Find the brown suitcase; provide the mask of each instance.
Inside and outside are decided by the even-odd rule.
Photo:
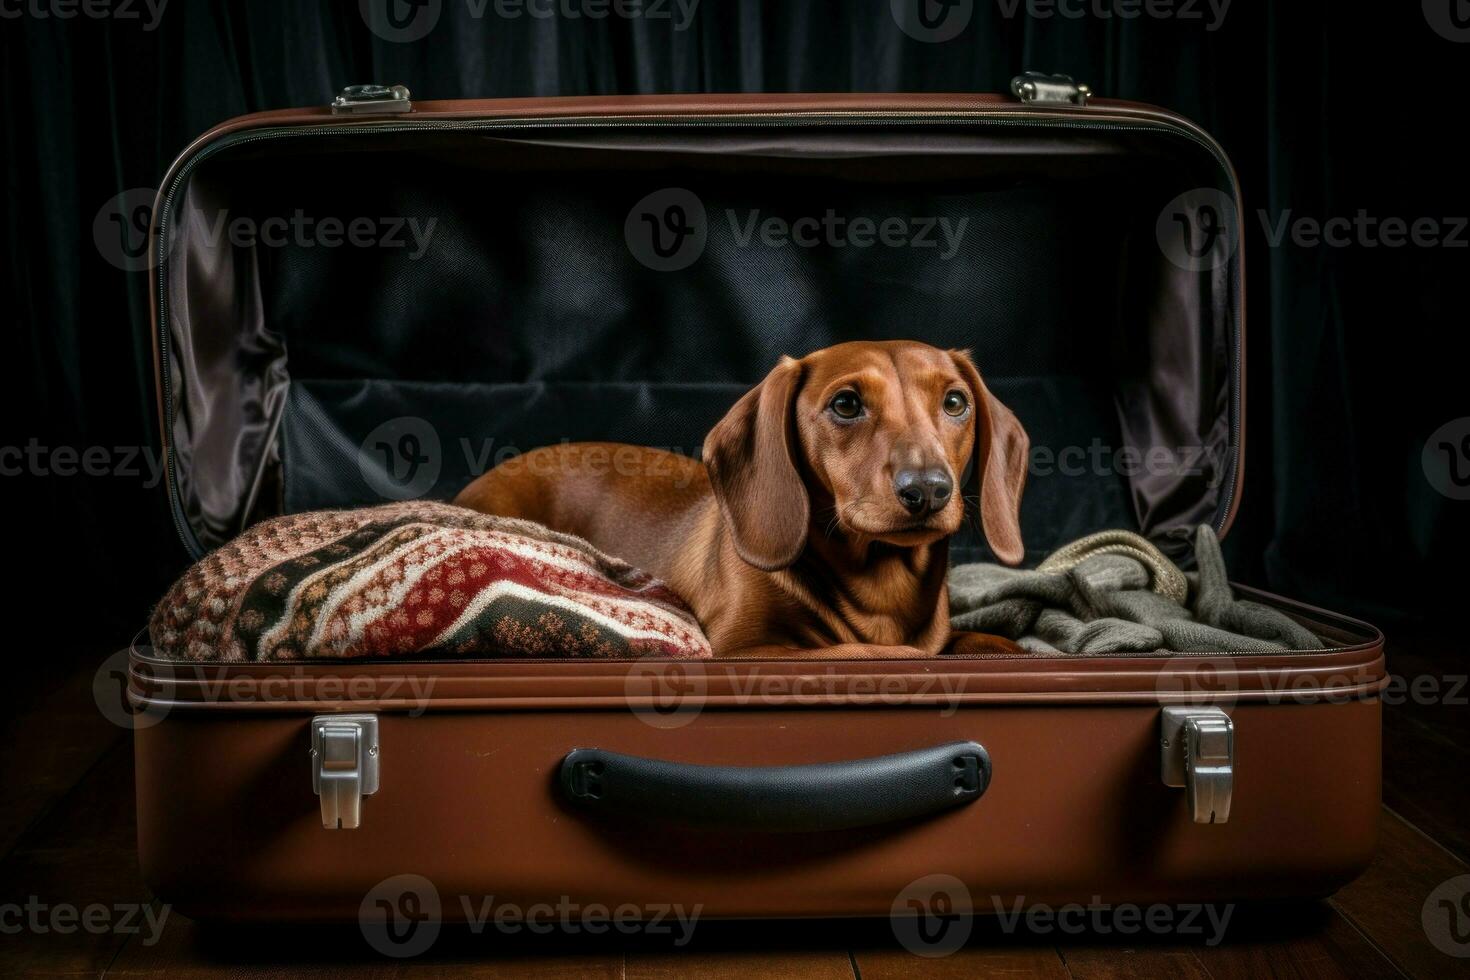
[[[1194,124],[1153,107],[1101,100],[1062,77],[1022,76],[1011,95],[727,95],[412,103],[404,89],[350,88],[330,107],[253,114],[221,125],[189,146],[165,178],[155,209],[155,349],[171,508],[185,546],[198,556],[264,515],[417,496],[449,498],[499,451],[570,439],[608,439],[694,451],[711,423],[778,358],[846,339],[908,337],[974,350],[992,388],[1026,423],[1037,451],[1022,514],[1030,562],[1090,530],[1133,527],[1178,555],[1189,527],[1211,522],[1223,535],[1238,507],[1244,432],[1244,330],[1239,188],[1224,152]],[[1367,624],[1246,589],[1314,629],[1328,649],[1276,655],[1024,656],[924,661],[740,662],[441,661],[204,665],[164,662],[140,644],[131,655],[141,867],[156,893],[189,915],[233,919],[350,919],[434,906],[445,920],[472,917],[482,895],[507,903],[698,910],[704,916],[888,915],[937,890],[981,913],[1037,903],[1181,902],[1328,894],[1357,875],[1372,854],[1380,797],[1381,634]],[[295,215],[314,221],[368,217],[405,246],[318,248],[284,230],[274,243],[231,234],[232,219],[288,230]],[[842,216],[817,244],[749,245],[762,220]],[[407,461],[363,451],[383,425],[439,444]],[[862,216],[898,218],[893,245],[852,237]],[[669,239],[638,238],[634,213],[666,217]],[[983,539],[967,531],[954,542],[957,560],[985,558]]]

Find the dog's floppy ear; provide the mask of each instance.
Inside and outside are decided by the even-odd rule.
[[[1015,415],[989,392],[967,351],[950,351],[951,356],[969,386],[976,413],[975,461],[974,466],[980,488],[980,507],[982,526],[991,550],[1006,565],[1018,565],[1025,555],[1019,523],[1019,509],[1028,469],[1030,444],[1028,435]]]
[[[702,454],[717,500],[738,554],[748,563],[767,572],[791,566],[806,544],[810,505],[807,490],[796,467],[793,407],[801,375],[800,363],[785,356],[765,379],[740,399],[706,437]]]

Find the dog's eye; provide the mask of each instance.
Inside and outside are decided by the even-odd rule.
[[[834,396],[829,405],[830,410],[839,418],[849,420],[857,418],[863,412],[863,404],[857,393],[853,391],[847,390],[840,392]]]
[[[946,414],[956,417],[963,415],[968,407],[968,400],[963,392],[956,390],[951,390],[946,395],[943,402],[943,407]]]

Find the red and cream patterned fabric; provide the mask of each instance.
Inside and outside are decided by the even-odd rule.
[[[663,583],[578,539],[530,522],[489,516],[447,504],[415,501],[357,510],[307,513],[264,521],[195,564],[174,586],[156,609],[149,628],[152,643],[159,656],[199,661],[269,661],[349,658],[430,657],[617,658],[659,656],[682,659],[711,657],[709,644],[689,610]]]

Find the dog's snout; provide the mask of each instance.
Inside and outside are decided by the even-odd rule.
[[[953,491],[953,482],[948,472],[941,468],[904,469],[895,476],[894,488],[900,502],[912,514],[917,515],[931,513],[942,509],[948,502]]]

